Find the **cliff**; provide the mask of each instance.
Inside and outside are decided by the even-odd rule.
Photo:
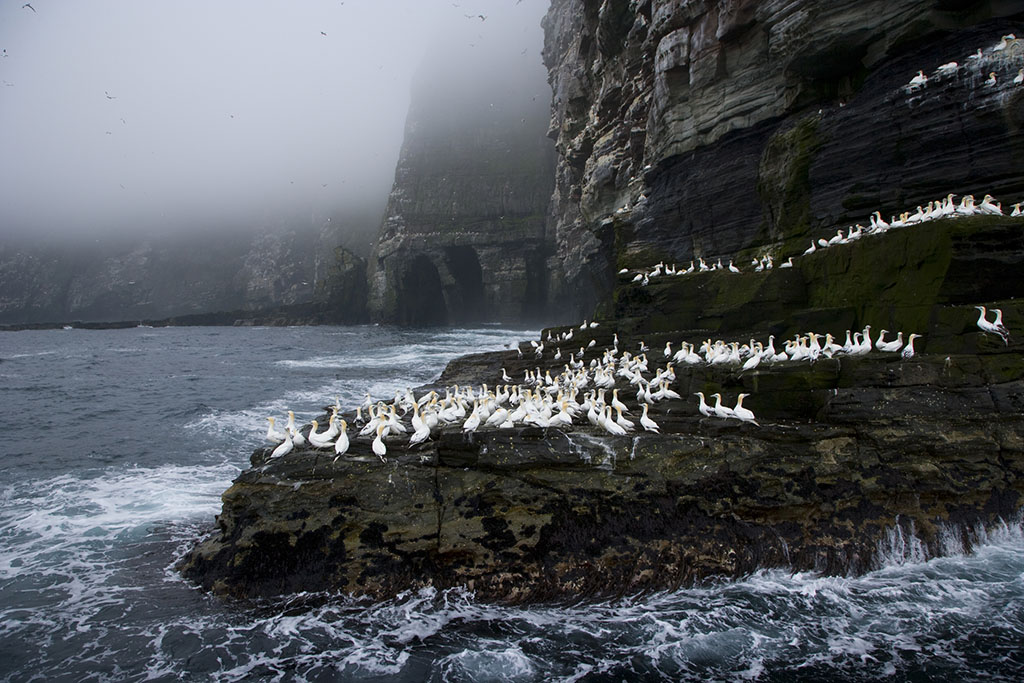
[[[1024,493],[1024,308],[1018,271],[1024,263],[1024,219],[977,218],[920,225],[821,251],[798,260],[796,268],[734,274],[727,271],[657,278],[648,286],[623,282],[617,304],[620,317],[583,331],[569,326],[548,331],[557,336],[575,329],[576,339],[549,346],[539,359],[525,342],[521,350],[471,356],[450,364],[436,386],[484,382],[497,387],[503,367],[517,379],[534,367],[557,374],[564,364],[552,355],[585,347],[584,364],[601,357],[617,334],[622,350],[648,342],[653,362],[665,342],[698,341],[707,336],[744,340],[751,334],[789,335],[796,330],[832,331],[869,324],[925,334],[914,359],[881,353],[757,367],[679,364],[673,386],[683,397],[660,402],[650,412],[663,431],[614,437],[580,419],[570,427],[461,430],[457,424],[422,446],[408,449],[406,437],[390,436],[386,464],[370,452],[369,438],[355,439],[347,456],[307,449],[271,461],[263,448],[225,493],[216,531],[192,550],[182,565],[185,575],[222,594],[254,596],[301,590],[338,590],[380,598],[414,587],[468,585],[480,599],[512,602],[669,589],[711,576],[736,576],[767,565],[842,573],[868,570],[894,529],[917,535],[932,554],[970,547],[973,529],[1018,515]],[[699,415],[692,392],[749,393],[760,426]],[[1014,339],[1009,344],[977,330],[975,303],[1001,304]],[[620,377],[617,385],[634,421],[639,411],[632,386]]]
[[[370,309],[375,320],[410,325],[463,324],[473,322],[518,322],[548,318],[548,276],[554,272],[553,244],[546,230],[546,211],[553,183],[554,148],[545,135],[548,114],[547,93],[542,67],[526,68],[518,51],[496,63],[480,63],[473,50],[461,52],[442,51],[424,67],[414,89],[393,187],[370,266]]]
[[[562,297],[579,317],[610,301],[618,268],[770,250],[783,258],[821,229],[857,219],[878,208],[887,216],[951,192],[1019,196],[1024,194],[1024,177],[1019,170],[1024,150],[1024,90],[1011,82],[1021,66],[1024,44],[1017,40],[1003,51],[992,50],[1003,34],[1024,35],[1021,8],[1014,3],[923,0],[848,2],[784,2],[649,0],[554,0],[547,16],[544,56],[553,90],[551,134],[556,140],[558,163],[550,216],[562,276],[569,284]],[[911,93],[906,86],[919,69],[931,77],[925,87]],[[956,61],[959,67],[947,75],[935,74],[937,66]],[[995,72],[996,86],[985,85],[988,74]],[[982,48],[981,59],[967,58]]]
[[[990,193],[1013,202],[1024,196],[1021,168],[1024,89],[1012,82],[1024,59],[1020,41],[994,49],[1003,34],[1024,35],[1019,7],[1014,4],[911,0],[853,3],[554,0],[546,19],[545,58],[554,95],[550,129],[558,154],[545,234],[556,265],[542,285],[567,319],[597,316],[598,327],[558,327],[542,333],[545,349],[470,356],[450,364],[434,388],[504,383],[503,368],[519,383],[527,371],[558,376],[573,353],[587,366],[611,351],[650,346],[648,379],[663,361],[662,345],[715,339],[782,343],[808,331],[837,335],[866,327],[922,334],[915,356],[826,354],[814,362],[786,360],[743,370],[737,362],[678,364],[671,387],[680,394],[649,409],[662,432],[615,436],[578,418],[571,426],[462,429],[454,424],[420,447],[392,435],[386,463],[371,453],[369,439],[356,439],[345,458],[301,449],[276,460],[261,448],[226,493],[216,528],[180,565],[185,575],[222,595],[257,596],[299,590],[337,590],[380,598],[423,585],[469,585],[480,599],[516,602],[668,589],[712,576],[736,576],[767,565],[841,573],[869,570],[884,543],[914,532],[933,555],[970,548],[976,530],[1020,514],[1024,492],[1024,354],[1020,270],[1024,263],[1022,218],[988,216],[928,221],[801,254],[811,242],[843,229],[848,236],[877,209],[885,219],[948,194]],[[447,231],[414,242],[406,221],[439,192],[415,195],[415,166],[402,169],[377,256],[372,291],[403,300],[382,266],[404,239],[428,251]],[[408,285],[432,294],[412,311],[417,316],[459,290],[432,259],[430,268],[408,270]],[[694,395],[723,393],[730,405],[742,391],[759,424],[701,416]],[[667,277],[663,265],[700,258],[733,260],[743,268]],[[1007,343],[978,329],[976,305],[1001,308],[1012,335]],[[634,421],[640,412],[635,385],[620,375],[613,380]],[[770,255],[793,266],[755,271],[748,262]],[[907,87],[918,69],[930,75],[926,87]]]
[[[293,230],[246,235],[168,237],[40,246],[28,244],[0,246],[0,324],[26,324],[46,322],[147,320],[199,316],[224,323],[265,311],[263,318],[272,319],[283,314],[276,309],[289,309],[284,318],[306,322],[362,322],[365,318],[365,261],[333,243],[323,244],[316,235]],[[226,313],[226,318],[208,317],[212,313]]]

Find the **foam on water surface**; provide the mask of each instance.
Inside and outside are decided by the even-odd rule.
[[[419,590],[377,604],[336,595],[297,595],[261,602],[225,602],[196,589],[180,578],[173,565],[212,525],[223,492],[261,443],[267,417],[292,409],[305,422],[338,396],[347,407],[361,402],[367,390],[377,399],[435,378],[448,358],[465,352],[502,347],[516,336],[503,330],[408,333],[365,328],[162,330],[43,334],[14,337],[24,358],[3,365],[18,379],[2,388],[4,403],[47,418],[45,429],[27,432],[24,423],[6,414],[9,450],[0,491],[0,652],[0,678],[15,680],[414,680],[419,681],[750,680],[920,678],[941,679],[1013,678],[1024,666],[1024,538],[1019,521],[971,532],[943,531],[943,557],[930,558],[911,527],[900,524],[882,541],[878,569],[857,578],[768,568],[738,580],[608,602],[520,607],[479,604],[467,590]],[[322,358],[349,359],[351,376],[335,377],[322,371]],[[31,361],[33,353],[45,353],[47,365]]]

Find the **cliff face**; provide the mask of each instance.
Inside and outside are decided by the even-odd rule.
[[[1020,161],[1024,156],[1024,90],[1011,82],[1024,60],[1024,41],[997,52],[991,49],[1005,33],[1024,34],[1020,7],[1013,3],[921,0],[850,2],[785,2],[650,0],[553,0],[546,22],[545,61],[554,93],[551,129],[559,154],[550,220],[562,273],[572,286],[565,297],[580,315],[587,315],[598,302],[607,303],[618,268],[699,257],[730,257],[744,250],[771,249],[784,257],[813,230],[864,216],[876,207],[886,215],[951,192],[1016,196],[1024,192]],[[911,93],[905,87],[919,69],[931,77],[926,87]],[[940,77],[934,69],[953,60],[960,63],[955,72]],[[997,74],[996,86],[984,85],[990,71]],[[981,47],[981,59],[967,59]]]
[[[314,316],[316,321],[363,321],[365,309],[365,262],[343,249],[320,245],[316,237],[294,231],[230,237],[154,238],[133,243],[0,248],[0,323],[139,320],[227,311],[251,311],[315,304],[323,311]]]
[[[375,252],[370,261],[370,308],[375,319],[409,325],[453,324],[487,321],[518,322],[547,316],[548,275],[554,250],[545,227],[546,212],[553,182],[554,150],[545,133],[548,104],[542,69],[524,70],[519,58],[481,72],[471,53],[427,68],[438,75],[421,78],[413,93],[403,146]]]
[[[440,379],[444,385],[501,384],[502,367],[517,379],[536,366],[557,375],[565,362],[554,357],[585,347],[584,365],[603,356],[617,332],[620,349],[636,349],[641,338],[651,346],[652,373],[666,342],[698,342],[707,335],[740,340],[773,332],[780,340],[796,331],[832,331],[867,325],[924,333],[913,359],[882,353],[776,364],[743,371],[738,365],[678,365],[672,386],[681,396],[650,408],[663,434],[643,432],[614,437],[580,417],[571,427],[482,428],[468,435],[456,424],[421,446],[408,448],[408,436],[391,435],[385,464],[370,451],[369,438],[355,438],[346,456],[303,448],[276,460],[263,448],[225,493],[216,531],[188,555],[182,569],[192,579],[223,594],[254,596],[305,590],[335,590],[383,598],[421,585],[468,585],[481,600],[524,601],[671,589],[708,576],[737,576],[768,565],[842,573],[867,571],[894,528],[916,535],[933,554],[970,547],[972,530],[1019,515],[1024,495],[1024,308],[1019,270],[1024,264],[1024,218],[979,218],[920,225],[803,257],[794,268],[736,275],[726,271],[658,279],[622,288],[616,317],[586,331],[565,327],[551,330],[556,336],[575,329],[577,339],[548,345],[541,359],[523,342],[524,359],[514,351],[473,356],[452,363]],[[699,415],[695,393],[749,394],[759,425]],[[1008,344],[976,328],[978,301],[1002,307],[1013,336]],[[639,412],[632,385],[620,377],[617,387],[635,422]]]

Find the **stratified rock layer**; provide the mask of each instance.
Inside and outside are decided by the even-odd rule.
[[[745,341],[748,334],[789,336],[794,330],[838,333],[865,325],[923,333],[914,359],[879,353],[738,371],[735,367],[679,366],[673,387],[683,398],[661,402],[650,412],[663,431],[612,438],[597,428],[485,430],[466,435],[456,426],[420,448],[409,450],[402,438],[389,438],[386,464],[371,454],[368,439],[356,439],[348,456],[302,450],[271,462],[262,449],[225,494],[217,530],[190,553],[182,565],[185,575],[223,594],[253,596],[304,590],[335,590],[383,598],[420,585],[468,585],[483,600],[519,601],[619,594],[676,587],[708,576],[735,576],[768,565],[842,573],[869,570],[895,530],[916,533],[932,553],[970,545],[972,529],[1018,515],[1024,491],[1024,354],[1020,279],[1009,276],[1024,266],[1023,219],[977,218],[926,224],[834,247],[799,260],[796,268],[738,275],[726,271],[655,279],[648,287],[622,283],[615,303],[620,317],[583,330],[561,346],[566,354],[595,339],[583,360],[597,358],[617,334],[623,351],[646,341],[657,358],[665,341],[700,341],[705,335]],[[526,368],[560,369],[551,345],[539,360],[525,343],[523,359],[516,351],[472,356],[450,364],[440,383],[500,383],[502,366],[518,380]],[[760,425],[699,416],[692,392],[724,393],[730,405],[742,390]],[[977,329],[975,303],[1001,305],[1014,340],[1008,344]],[[630,387],[620,380],[621,397],[639,414]]]
[[[787,257],[804,236],[880,209],[886,216],[951,192],[1023,196],[1024,89],[1011,82],[1024,64],[1024,41],[1013,41],[1005,50],[992,50],[1004,34],[1024,35],[1021,8],[1014,3],[952,2],[941,0],[752,2],[748,0],[554,0],[547,16],[545,56],[554,98],[551,132],[559,153],[550,217],[562,276],[570,285],[558,295],[581,318],[609,300],[618,268],[699,257],[726,258],[757,249]],[[931,77],[926,87],[910,93],[906,86],[919,69]],[[956,61],[960,67],[946,75],[935,74],[937,66]],[[989,73],[996,73],[996,85],[985,85]]]

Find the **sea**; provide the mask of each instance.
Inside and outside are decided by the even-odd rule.
[[[767,567],[739,579],[711,581],[679,591],[639,595],[613,601],[507,606],[479,602],[469,590],[417,590],[380,603],[335,594],[298,594],[257,601],[223,600],[198,589],[176,573],[174,565],[195,542],[212,530],[222,494],[262,443],[267,417],[293,410],[305,422],[338,397],[346,406],[435,380],[449,359],[468,352],[502,349],[537,332],[499,328],[431,330],[327,327],[157,328],[0,332],[0,681],[721,681],[1024,680],[1024,536],[1019,519],[973,531],[976,542],[969,551],[950,542],[943,557],[929,557],[916,538],[895,528],[882,545],[877,569],[859,576],[831,576]]]

